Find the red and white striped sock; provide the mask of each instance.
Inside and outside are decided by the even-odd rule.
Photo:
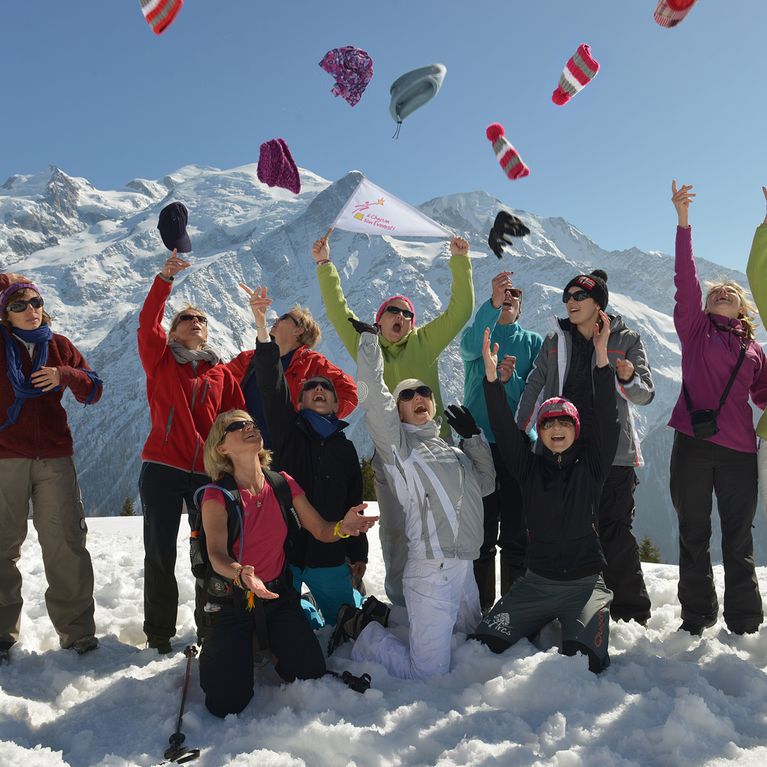
[[[671,27],[675,26],[683,20],[694,4],[697,0],[660,0],[654,12],[655,21],[662,27]]]
[[[492,143],[493,149],[504,171],[511,180],[529,176],[530,170],[525,164],[514,147],[505,137],[505,132],[503,126],[498,123],[492,123],[486,130],[487,137]]]
[[[142,11],[147,21],[150,25],[155,33],[159,35],[173,22],[183,4],[183,0],[140,0]]]
[[[600,67],[599,63],[592,57],[589,44],[581,44],[574,55],[567,61],[557,87],[552,94],[552,101],[558,105],[564,105],[594,78]]]

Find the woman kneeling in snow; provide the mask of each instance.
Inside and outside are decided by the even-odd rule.
[[[579,442],[579,416],[574,404],[563,398],[548,399],[540,406],[536,426],[544,447],[542,455],[531,453],[526,436],[517,427],[497,375],[497,343],[491,351],[489,330],[485,331],[483,346],[486,378],[484,388],[491,425],[507,467],[522,487],[523,507],[528,533],[527,571],[481,621],[473,636],[495,652],[502,652],[523,637],[530,637],[555,618],[561,622],[563,654],[571,655],[581,651],[589,656],[589,669],[597,674],[609,665],[609,608],[613,595],[605,586],[601,572],[605,562],[595,525],[602,486],[610,470],[619,437],[614,375],[608,361],[607,346],[611,325],[607,314],[600,310],[601,328],[596,324],[593,339],[596,363],[593,373],[594,399],[594,427],[588,443]]]
[[[319,644],[304,615],[287,569],[285,551],[289,531],[280,504],[278,491],[264,473],[272,454],[264,449],[261,434],[246,411],[234,410],[217,416],[205,444],[204,461],[206,470],[216,484],[238,492],[241,503],[242,521],[239,527],[228,511],[222,490],[208,486],[203,497],[202,519],[210,567],[219,576],[217,589],[207,578],[207,592],[205,636],[200,661],[200,683],[206,694],[206,705],[213,714],[221,717],[242,711],[253,695],[253,642],[263,634],[276,658],[276,672],[286,681],[321,677],[325,672],[325,661]],[[302,526],[320,541],[327,543],[368,531],[378,518],[361,516],[366,504],[353,506],[342,519],[335,523],[324,520],[307,500],[303,491],[289,475],[280,472],[289,485],[293,507]]]
[[[358,397],[365,412],[366,424],[385,469],[388,484],[404,510],[408,551],[402,584],[409,622],[409,641],[407,646],[383,628],[374,608],[380,605],[370,596],[361,609],[342,608],[331,645],[349,638],[356,639],[351,658],[377,661],[397,678],[424,678],[447,673],[450,669],[452,632],[469,632],[480,618],[479,594],[472,568],[483,540],[483,496],[495,491],[495,473],[490,449],[467,410],[455,408],[448,413],[448,421],[464,439],[461,450],[454,448],[439,436],[439,424],[434,421],[435,405],[431,389],[418,379],[405,379],[390,393],[383,380],[383,358],[375,327],[350,319],[360,334],[358,353]]]

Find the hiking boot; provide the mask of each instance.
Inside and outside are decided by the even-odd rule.
[[[330,656],[338,646],[350,639],[356,639],[362,631],[370,622],[374,621],[387,628],[389,619],[390,607],[371,596],[366,599],[361,608],[355,608],[349,605],[342,605],[339,611],[335,628],[329,640],[327,656]]]
[[[169,638],[149,636],[147,639],[147,647],[151,649],[156,649],[159,655],[169,654],[173,652],[171,643]]]
[[[74,650],[78,655],[82,655],[98,648],[99,646],[99,640],[94,636],[86,636],[77,640],[70,645],[70,648]]]
[[[716,617],[701,624],[686,620],[683,621],[678,630],[681,631],[685,631],[693,636],[702,636],[703,632],[706,628],[712,627],[716,622]]]

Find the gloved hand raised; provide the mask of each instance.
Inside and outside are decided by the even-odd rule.
[[[448,423],[462,438],[467,439],[475,435],[480,434],[480,430],[469,410],[464,405],[449,405],[444,414]]]
[[[378,336],[379,331],[377,326],[366,323],[352,317],[349,317],[348,320],[359,334],[366,333],[370,333]]]

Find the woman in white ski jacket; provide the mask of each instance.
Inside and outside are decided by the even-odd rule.
[[[477,558],[483,538],[483,496],[494,492],[495,474],[490,448],[466,409],[453,407],[446,413],[449,423],[463,438],[462,449],[454,448],[439,436],[439,424],[434,421],[435,407],[430,388],[417,379],[405,379],[390,393],[383,380],[383,359],[374,328],[358,321],[352,323],[360,333],[358,356],[358,399],[365,411],[366,424],[376,449],[383,460],[388,484],[404,509],[408,554],[402,583],[409,621],[409,641],[407,646],[367,614],[365,609],[342,608],[338,626],[341,639],[355,638],[352,659],[378,661],[396,678],[424,678],[447,673],[450,669],[452,632],[469,633],[481,618],[478,590],[473,573],[473,561]]]

